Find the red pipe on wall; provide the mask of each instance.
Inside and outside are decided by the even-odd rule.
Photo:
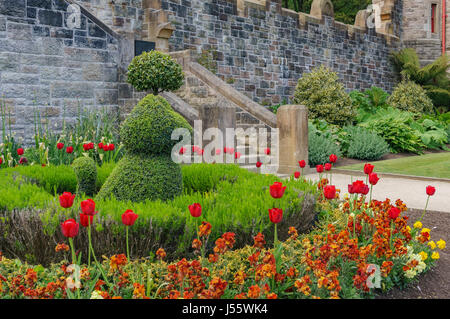
[[[446,11],[446,0],[442,0],[442,54],[445,55],[446,53],[446,20],[447,16]]]

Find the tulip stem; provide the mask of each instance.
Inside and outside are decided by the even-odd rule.
[[[74,247],[73,240],[70,236],[69,240],[70,248],[71,246],[72,262],[74,264],[76,264],[76,257]]]
[[[130,227],[126,226],[126,239],[127,253],[127,257],[130,262],[129,244],[128,239],[129,230],[127,229]]]
[[[426,202],[425,208],[422,214],[420,219],[418,220],[421,222],[426,212],[428,205],[430,197],[429,195]]]
[[[275,249],[278,241],[277,232],[277,224],[274,224],[274,247]]]
[[[88,264],[89,268],[91,264],[91,248],[90,250],[91,244],[91,231],[90,216],[88,216],[88,239],[89,243],[88,252]]]

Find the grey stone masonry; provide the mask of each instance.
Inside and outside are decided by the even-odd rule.
[[[0,100],[12,111],[12,128],[18,139],[22,138],[25,144],[29,144],[34,134],[34,113],[38,110],[49,118],[53,129],[60,130],[63,116],[69,122],[75,118],[79,106],[86,107],[106,108],[116,110],[118,106],[118,66],[120,62],[119,42],[113,32],[99,25],[82,13],[79,26],[71,28],[67,22],[71,13],[67,11],[69,2],[58,0],[0,0]]]
[[[365,89],[375,85],[391,91],[395,83],[393,70],[388,57],[392,51],[398,49],[400,41],[394,36],[391,41],[384,35],[377,33],[375,29],[357,30],[336,21],[331,17],[325,16],[322,21],[305,14],[300,14],[304,19],[299,19],[299,14],[281,8],[280,1],[266,1],[265,7],[257,4],[246,3],[245,16],[238,15],[236,1],[214,0],[162,0],[162,8],[170,13],[169,21],[177,28],[170,40],[171,50],[195,49],[199,55],[208,51],[215,65],[217,75],[254,100],[263,104],[274,104],[290,101],[298,79],[306,72],[310,72],[313,68],[323,64],[338,72],[348,90]],[[393,20],[400,21],[402,7],[396,6]],[[399,25],[395,30],[399,32]]]

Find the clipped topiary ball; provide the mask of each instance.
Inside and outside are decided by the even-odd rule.
[[[155,96],[150,94],[140,101],[124,122],[121,128],[120,134],[122,142],[127,152],[138,154],[170,154],[172,149],[178,141],[171,139],[171,135],[174,130],[178,128],[186,128],[192,132],[192,128],[184,118],[173,110],[168,102],[163,98],[159,96]]]
[[[128,68],[128,77],[127,81],[138,91],[150,91],[156,95],[165,91],[174,91],[178,89],[183,85],[184,75],[182,68],[170,55],[157,51],[151,51],[149,52],[145,52],[134,58]]]
[[[77,193],[83,193],[90,196],[95,194],[96,190],[97,172],[97,166],[95,162],[92,158],[88,157],[81,157],[74,160],[72,167],[74,171],[77,178]]]
[[[428,113],[433,111],[433,102],[428,96],[425,90],[419,85],[411,81],[406,80],[398,84],[389,98],[387,102],[390,105],[401,110],[408,111],[413,113],[420,114],[425,112]]]
[[[332,124],[343,125],[352,121],[356,115],[356,110],[349,95],[345,91],[343,84],[339,82],[338,74],[322,66],[305,75],[299,79],[295,90],[293,102],[308,107],[309,116],[313,119],[323,119]]]
[[[110,175],[98,194],[96,199],[105,199],[112,196],[121,201],[129,201],[138,202],[147,200],[170,200],[182,193],[182,176],[181,167],[172,161],[170,156],[158,156],[136,155],[127,154],[119,162]]]

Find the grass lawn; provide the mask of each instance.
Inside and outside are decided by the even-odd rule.
[[[445,153],[429,154],[426,155],[409,157],[398,159],[389,160],[374,162],[377,172],[384,173],[388,173],[408,175],[429,177],[446,178],[450,179],[450,152]],[[356,164],[342,167],[338,169],[358,170],[362,170],[365,164]]]

